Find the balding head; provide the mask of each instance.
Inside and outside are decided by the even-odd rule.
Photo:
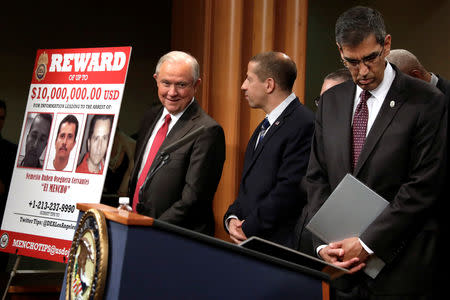
[[[261,81],[265,81],[268,78],[273,78],[282,91],[292,92],[292,89],[297,76],[297,71],[295,62],[287,55],[281,52],[266,52],[260,53],[252,57],[250,61],[256,63],[255,73]]]
[[[416,56],[407,50],[403,49],[394,49],[390,51],[390,54],[386,58],[388,61],[398,67],[400,71],[411,76],[425,81],[430,82],[431,78],[430,74],[422,65]]]

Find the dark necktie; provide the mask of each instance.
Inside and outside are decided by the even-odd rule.
[[[153,141],[150,151],[143,169],[138,179],[133,199],[133,211],[136,212],[136,207],[139,200],[139,191],[144,182],[146,178],[153,161],[157,153],[167,134],[169,125],[171,120],[170,114],[166,114],[164,123],[158,131]]]
[[[352,170],[355,170],[358,159],[362,149],[365,142],[368,118],[368,110],[367,101],[371,96],[370,92],[366,90],[362,90],[360,97],[360,101],[356,109],[353,120],[352,133]]]
[[[263,139],[270,124],[267,117],[263,120],[263,123],[261,124],[259,137],[258,142],[255,149],[259,146]]]

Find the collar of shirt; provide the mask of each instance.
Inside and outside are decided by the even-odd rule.
[[[382,81],[378,87],[370,91],[371,97],[367,100],[367,104],[369,113],[366,135],[367,136],[375,120],[387,94],[390,88],[395,77],[395,71],[389,63],[387,63],[384,72],[384,76]],[[360,101],[360,95],[363,89],[357,86],[355,96],[353,110],[353,115],[354,115],[356,108]]]
[[[430,84],[434,86],[437,86],[439,79],[435,74],[430,72],[431,76]]]
[[[296,95],[293,93],[292,92],[289,96],[274,109],[268,114],[265,116],[267,117],[270,124],[269,129],[272,125],[278,118],[286,108],[292,101],[296,99]]]
[[[140,169],[138,175],[139,177],[144,167],[151,148],[157,132],[161,127],[164,123],[165,116],[170,113],[168,111],[164,106],[162,114],[157,123],[156,123],[152,133],[147,143],[144,154],[141,164]],[[193,103],[194,99],[195,98],[193,98],[183,111],[176,114],[170,114],[171,116],[171,121],[168,128],[167,135],[176,123],[181,117],[188,107]]]
[[[164,120],[166,115],[169,114],[171,115],[171,121],[168,128],[167,135],[173,127],[190,105],[193,103],[194,99],[194,97],[189,104],[188,104],[184,110],[176,114],[170,114],[166,108],[164,106],[162,114],[157,123],[155,127],[156,131],[157,130],[164,124]]]

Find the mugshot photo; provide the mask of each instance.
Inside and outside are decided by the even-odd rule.
[[[51,140],[52,142],[49,146],[49,155],[47,160],[46,169],[51,170],[69,172],[74,170],[76,159],[77,149],[79,149],[81,134],[81,127],[83,124],[83,114],[63,114],[61,113],[56,115],[55,128],[55,132]]]
[[[102,114],[97,114],[95,115],[88,115],[86,119],[86,124],[83,136],[83,138],[77,164],[76,171],[78,173],[103,174],[105,166],[105,161],[106,155],[109,145],[114,117],[114,115]]]
[[[24,132],[22,139],[17,166],[30,168],[41,169],[43,168],[44,161],[52,125],[53,113],[35,113],[29,112],[27,116]]]

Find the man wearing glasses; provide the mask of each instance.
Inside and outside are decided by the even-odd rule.
[[[341,83],[352,79],[351,73],[349,71],[346,67],[343,67],[326,75],[323,81],[322,87],[321,88],[320,95],[314,99],[314,103],[318,108],[320,97],[325,91],[334,86]]]
[[[199,76],[199,66],[197,60],[189,54],[178,51],[171,51],[159,59],[154,76],[157,85],[159,99],[162,105],[155,106],[145,114],[143,120],[136,145],[135,158],[135,166],[130,179],[129,192],[132,202],[132,209],[141,214],[209,235],[214,235],[214,218],[212,208],[212,201],[222,173],[223,164],[225,159],[225,141],[223,129],[219,124],[204,112],[194,97],[201,80]],[[169,155],[168,160],[161,164],[161,152],[166,146],[171,145],[202,126],[206,129],[196,138],[190,140],[176,148]],[[153,172],[157,166],[161,166],[157,172]]]
[[[335,281],[337,299],[377,299],[382,296],[391,299],[402,297],[418,299],[433,299],[437,261],[436,250],[438,227],[436,207],[445,172],[445,164],[447,116],[444,96],[425,82],[406,76],[384,59],[390,52],[391,36],[386,34],[383,18],[378,11],[365,7],[354,7],[345,12],[338,18],[335,29],[337,46],[344,65],[350,70],[353,80],[331,88],[322,95],[317,113],[316,128],[306,179],[308,195],[308,221],[322,205],[347,173],[351,173],[390,203],[359,237],[354,236],[329,244],[316,240],[313,247],[322,259],[350,270],[351,274],[343,276]],[[348,214],[359,213],[348,206]]]

